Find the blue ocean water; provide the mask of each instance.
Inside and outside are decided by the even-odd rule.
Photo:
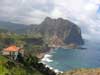
[[[87,41],[83,47],[87,49],[68,49],[60,48],[53,50],[51,50],[51,52],[47,54],[46,55],[44,59],[43,60],[44,63],[54,68],[55,69],[59,69],[57,70],[64,71],[71,70],[81,68],[100,68],[100,43],[93,42],[89,42]]]

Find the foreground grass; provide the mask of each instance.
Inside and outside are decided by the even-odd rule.
[[[9,60],[5,57],[0,55],[0,62],[7,62]]]
[[[0,66],[0,75],[43,75],[41,73],[34,69],[35,70],[28,70],[28,69],[17,66],[12,68],[13,69],[7,69],[5,66],[1,65]]]
[[[78,69],[71,71],[65,72],[62,74],[59,75],[100,75],[100,68],[96,68],[98,69]]]
[[[0,56],[0,63],[1,61],[0,66],[0,75],[44,75],[42,74],[34,68],[31,68],[23,66],[23,64],[17,64],[11,61],[9,62],[12,63],[8,65],[8,63],[7,65],[8,59],[2,56]]]

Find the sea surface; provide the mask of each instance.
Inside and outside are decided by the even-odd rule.
[[[53,49],[47,54],[45,56],[42,60],[42,62],[46,64],[50,67],[60,71],[66,71],[75,69],[84,68],[100,68],[100,43],[94,42],[92,42],[86,41],[84,46],[82,47],[86,49],[69,49],[59,48]]]

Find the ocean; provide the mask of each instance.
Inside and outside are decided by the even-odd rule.
[[[100,43],[96,42],[94,42],[86,41],[84,46],[82,47],[86,49],[71,49],[57,48],[52,50],[48,53],[47,53],[43,59],[41,61],[45,64],[52,69],[52,68],[56,70],[57,71],[66,71],[82,68],[100,68]]]

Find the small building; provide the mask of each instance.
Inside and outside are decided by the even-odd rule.
[[[17,57],[19,51],[22,55],[23,57],[24,53],[24,50],[21,48],[16,46],[16,45],[12,45],[8,47],[3,49],[2,54],[2,55],[14,57],[14,58]]]

